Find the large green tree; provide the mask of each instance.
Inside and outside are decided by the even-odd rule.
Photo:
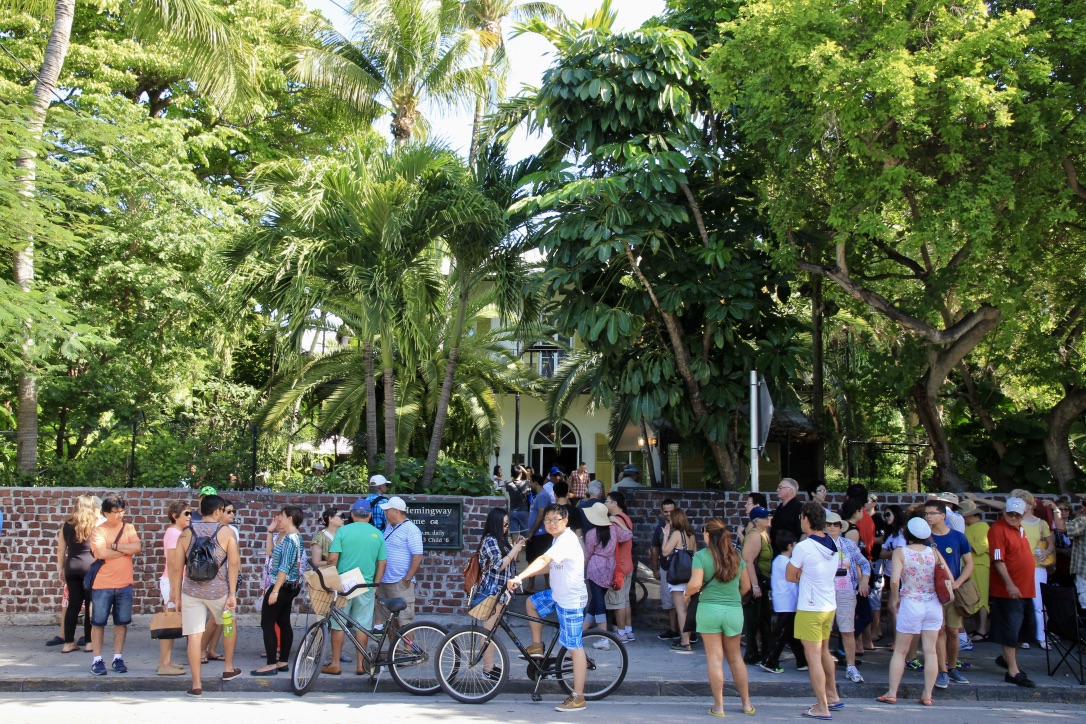
[[[1062,162],[1070,152],[1066,131],[1074,116],[1069,108],[1055,109],[1042,89],[1051,87],[1056,61],[1047,53],[1047,32],[1033,32],[1031,12],[983,3],[893,2],[873,6],[830,0],[788,0],[744,4],[735,20],[722,26],[725,39],[711,57],[710,74],[717,109],[733,114],[741,130],[741,144],[764,158],[758,186],[785,263],[833,282],[853,303],[857,314],[887,318],[905,334],[906,347],[897,364],[910,366],[912,402],[931,443],[944,488],[965,489],[939,407],[946,380],[1007,314],[1015,314],[1032,279],[1033,250],[1058,238],[1073,209]]]

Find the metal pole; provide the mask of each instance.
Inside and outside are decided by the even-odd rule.
[[[138,428],[138,413],[133,417],[132,426],[132,432],[130,458],[127,487],[131,489],[134,485],[135,456],[136,450],[136,440]]]
[[[759,394],[758,373],[755,369],[750,374],[750,446],[751,492],[759,492],[758,447],[759,421]]]

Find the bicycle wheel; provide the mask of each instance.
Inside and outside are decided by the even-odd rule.
[[[296,653],[291,673],[291,687],[294,694],[302,697],[313,685],[320,673],[322,665],[324,643],[328,638],[328,625],[326,620],[320,620],[309,627],[302,640]]]
[[[614,692],[621,684],[627,672],[628,658],[625,647],[614,634],[602,630],[594,629],[583,634],[583,645],[588,660],[584,693],[585,700],[599,700]],[[567,694],[573,694],[573,664],[570,651],[563,647],[558,654],[558,683]]]
[[[389,669],[392,677],[401,688],[414,695],[430,695],[438,692],[441,688],[433,666],[439,647],[448,631],[442,627],[431,623],[419,622],[402,629],[395,639]]]
[[[446,636],[441,645],[435,663],[435,670],[442,690],[457,701],[467,704],[480,704],[489,701],[501,691],[509,677],[509,659],[504,645],[497,639],[492,639],[493,668],[489,668],[483,657],[483,650],[487,633],[484,628],[465,626],[454,630]]]
[[[631,587],[630,598],[631,610],[636,612],[639,607],[645,604],[648,598],[648,591],[646,586],[640,579],[636,579]]]

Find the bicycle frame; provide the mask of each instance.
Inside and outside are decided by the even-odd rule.
[[[555,645],[559,639],[559,624],[546,619],[510,610],[509,605],[515,599],[509,594],[504,594],[499,599],[500,612],[494,628],[488,630],[476,659],[471,661],[471,665],[477,665],[480,659],[499,629],[505,632],[515,646],[530,662],[535,663],[541,679],[558,673],[557,667],[552,668],[545,663],[552,660]],[[507,617],[537,623],[556,630],[541,660],[537,662],[528,653],[527,649],[521,642],[506,619]],[[486,629],[473,620],[472,626]],[[509,601],[501,601],[508,595]]]

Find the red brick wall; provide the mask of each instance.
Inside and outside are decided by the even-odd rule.
[[[181,499],[184,491],[163,489],[104,490],[75,488],[0,488],[0,508],[4,513],[3,533],[0,537],[0,618],[27,623],[41,623],[54,620],[60,609],[63,592],[56,570],[56,536],[77,495],[88,492],[101,496],[118,493],[126,502],[126,521],[135,525],[143,543],[143,552],[135,558],[135,612],[149,615],[162,603],[157,584],[163,565],[161,537],[168,524],[165,511],[171,501]],[[332,505],[345,511],[357,496],[323,494],[301,495],[236,491],[226,496],[238,507],[237,525],[241,533],[241,575],[239,579],[239,610],[243,613],[259,610],[260,576],[264,558],[264,531],[273,514],[287,503],[300,505],[307,514],[300,533],[306,544],[319,529],[319,514]],[[487,511],[505,502],[499,498],[464,498],[464,552],[428,552],[420,572],[418,586],[419,612],[454,613],[462,609],[461,573],[471,552],[476,549]],[[411,496],[412,500],[440,502],[442,496]]]

